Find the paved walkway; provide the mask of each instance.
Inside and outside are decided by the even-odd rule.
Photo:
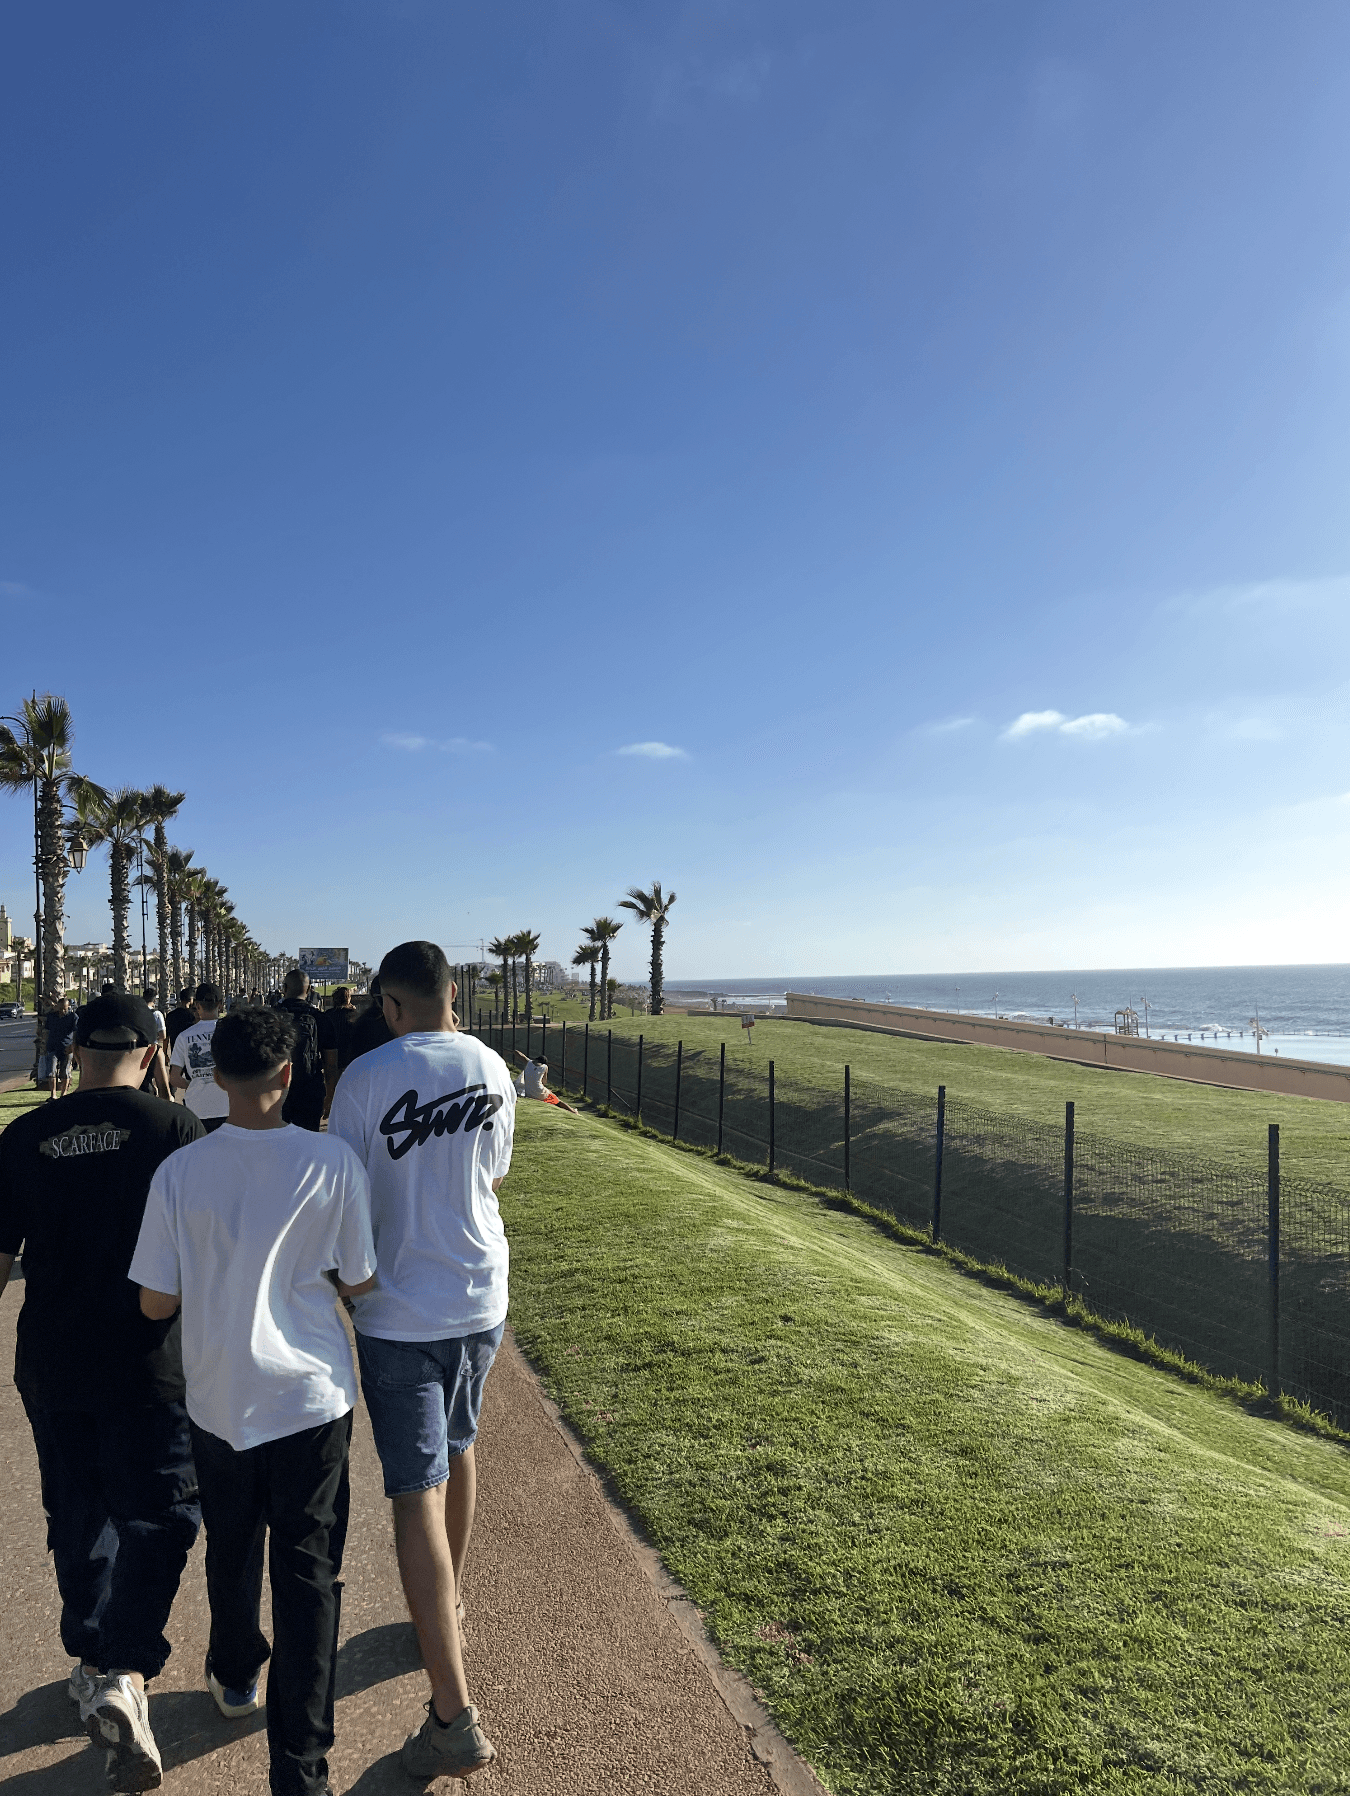
[[[794,1760],[772,1776],[754,1753],[773,1740],[736,1721],[680,1620],[680,1603],[656,1587],[642,1551],[623,1535],[594,1478],[576,1459],[509,1336],[488,1383],[479,1451],[481,1507],[466,1578],[468,1677],[500,1759],[470,1784],[442,1780],[436,1790],[524,1796],[774,1796],[777,1791],[819,1789]],[[7,1474],[0,1487],[0,1557],[5,1583],[0,1615],[0,1783],[6,1796],[103,1796],[105,1777],[64,1690],[69,1666],[57,1636],[58,1600],[45,1540],[31,1436],[11,1379],[14,1327],[22,1286],[16,1282],[0,1304],[0,1449]],[[333,1788],[344,1796],[407,1796],[418,1788],[398,1767],[397,1748],[421,1718],[427,1688],[398,1583],[390,1522],[365,1411],[358,1409],[352,1460],[353,1499],[343,1601]],[[229,1724],[219,1718],[201,1683],[208,1622],[200,1539],[169,1623],[174,1655],[152,1691],[151,1718],[165,1763],[165,1790],[188,1796],[266,1796],[267,1753],[262,1715]]]

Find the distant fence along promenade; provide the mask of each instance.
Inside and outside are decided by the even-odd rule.
[[[938,1090],[911,1093],[854,1079],[847,1067],[838,1092],[776,1075],[775,1066],[728,1066],[724,1047],[693,1050],[578,1024],[500,1024],[480,1019],[476,1033],[511,1061],[516,1048],[548,1059],[551,1082],[676,1139],[851,1195],[914,1230],[1041,1286],[1058,1286],[1103,1320],[1126,1322],[1215,1375],[1234,1377],[1294,1396],[1350,1429],[1350,1194],[1327,1185],[1281,1177],[1277,1128],[1262,1143],[1264,1168],[1250,1171],[1146,1149],[1077,1131],[1070,1103],[1062,1127],[972,1105]],[[994,1019],[951,1018],[967,1029],[997,1030]]]

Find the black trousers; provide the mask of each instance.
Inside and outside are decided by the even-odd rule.
[[[334,1739],[334,1694],[341,1591],[340,1574],[349,1513],[348,1453],[353,1423],[351,1413],[337,1420],[239,1452],[193,1423],[192,1438],[207,1536],[206,1571],[211,1612],[210,1659],[213,1673],[226,1688],[245,1689],[268,1659],[267,1716],[272,1796],[321,1796],[327,1789],[327,1753]],[[274,1642],[270,1648],[259,1624],[264,1534],[270,1530],[269,1560]]]
[[[48,1534],[62,1604],[61,1637],[65,1650],[102,1671],[133,1670],[150,1680],[161,1672],[171,1650],[163,1632],[201,1519],[186,1411],[182,1402],[95,1411],[47,1410],[24,1396],[36,1448]]]

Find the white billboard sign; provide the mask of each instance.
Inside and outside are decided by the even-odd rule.
[[[329,985],[347,983],[349,978],[349,952],[347,948],[302,948],[298,952],[299,968],[307,973],[312,983]]]

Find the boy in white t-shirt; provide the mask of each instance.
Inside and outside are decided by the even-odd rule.
[[[415,1778],[470,1777],[496,1757],[470,1698],[455,1619],[476,1501],[475,1441],[485,1381],[503,1334],[508,1304],[509,1252],[496,1194],[512,1158],[515,1100],[509,1069],[495,1051],[457,1031],[449,964],[437,944],[416,940],[391,949],[380,965],[384,1017],[395,1039],[355,1059],[340,1076],[330,1112],[329,1134],[352,1144],[370,1175],[372,1222],[381,1269],[369,1294],[357,1299],[354,1317],[365,1399],[392,1509],[399,1570],[432,1689],[425,1723],[403,1746],[402,1765]]]
[[[349,1509],[348,1452],[357,1384],[349,1341],[337,1310],[338,1296],[358,1296],[373,1288],[375,1263],[366,1172],[345,1143],[282,1123],[296,1031],[288,1015],[271,1009],[247,1009],[214,1024],[214,1075],[230,1103],[226,1125],[163,1163],[153,1180],[129,1277],[141,1285],[141,1310],[162,1319],[181,1306],[186,1401],[207,1535],[206,1572],[212,1615],[207,1685],[222,1714],[233,1719],[258,1708],[258,1672],[270,1656],[267,1714],[273,1796],[325,1796],[333,1726],[333,1676],[339,1620],[340,1573]],[[274,1650],[259,1626],[264,1534],[269,1527]]]
[[[170,1082],[174,1091],[183,1091],[187,1105],[211,1133],[223,1124],[229,1111],[229,1094],[215,1081],[212,1039],[222,1006],[222,993],[213,983],[202,983],[195,990],[192,1007],[197,1020],[179,1033],[173,1047],[170,1062]]]

